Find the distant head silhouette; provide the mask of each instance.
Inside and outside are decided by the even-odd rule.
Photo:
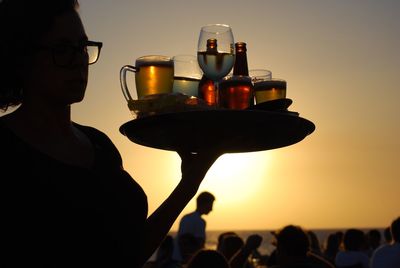
[[[243,247],[244,243],[243,239],[240,237],[236,235],[227,235],[222,239],[220,248],[219,249],[222,254],[223,254],[229,261],[234,254],[235,254]]]
[[[200,250],[190,259],[186,268],[230,268],[229,264],[227,260],[222,254],[215,250]]]
[[[200,250],[203,246],[199,241],[193,234],[189,233],[184,233],[179,236],[178,240],[178,244],[180,251],[180,252],[182,259],[182,263],[186,263],[196,252]]]
[[[358,229],[347,229],[345,233],[343,238],[343,242],[345,250],[352,251],[358,251],[362,250],[365,245],[365,237],[364,232]]]
[[[288,225],[278,232],[276,236],[277,242],[277,251],[280,256],[306,256],[309,249],[310,245],[309,239],[307,235],[301,227],[292,225]]]
[[[368,242],[368,244],[371,250],[374,250],[380,246],[381,242],[381,236],[382,238],[380,231],[376,229],[371,229],[373,230],[369,230],[367,234]]]
[[[331,260],[332,262],[340,248],[340,240],[338,236],[334,233],[333,233],[328,236],[326,244],[325,256]]]
[[[390,243],[392,241],[392,237],[390,227],[391,226],[387,227],[384,230],[384,238],[386,243]]]
[[[400,242],[400,217],[399,217],[393,221],[391,225],[391,232],[393,241],[398,242]]]
[[[197,208],[196,206],[196,211],[197,211],[201,214],[207,214],[212,211],[213,203],[215,200],[215,199],[214,195],[206,191],[199,194],[196,200]]]

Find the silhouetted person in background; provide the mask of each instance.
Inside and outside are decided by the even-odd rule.
[[[380,231],[376,229],[372,229],[368,231],[366,235],[368,249],[367,247],[367,253],[369,257],[371,257],[373,253],[381,244],[381,236],[382,238]]]
[[[1,0],[0,8],[0,109],[5,110],[13,106],[18,109],[0,117],[0,205],[1,217],[0,244],[2,251],[1,263],[10,263],[17,267],[141,267],[158,247],[185,206],[195,195],[207,171],[220,154],[217,150],[200,152],[196,155],[183,151],[178,153],[182,159],[181,170],[182,174],[180,182],[167,199],[148,217],[147,197],[143,190],[123,168],[120,153],[106,134],[92,127],[81,125],[71,120],[71,105],[83,101],[87,84],[89,66],[98,60],[102,43],[89,40],[77,10],[79,3],[75,0]]]
[[[339,252],[340,246],[340,239],[336,233],[331,233],[333,234],[329,234],[329,235],[326,242],[326,247],[323,253],[323,257],[325,258],[332,263],[335,263],[335,259],[338,252]]]
[[[177,262],[183,265],[186,264],[189,259],[200,250],[204,248],[204,246],[199,239],[196,238],[193,234],[189,233],[185,233],[185,234],[180,235],[178,242],[179,251],[180,255],[180,259],[179,261],[174,258],[173,259]]]
[[[369,268],[369,259],[368,255],[364,251],[366,243],[365,240],[365,236],[364,232],[358,229],[349,229],[345,231],[343,239],[344,250],[337,253],[335,261],[335,265],[339,268],[346,267],[352,267]]]
[[[255,253],[260,246],[262,242],[262,238],[260,235],[256,234],[252,234],[246,238],[246,240],[243,246],[230,258],[229,263],[231,267],[232,268],[254,267],[252,263],[253,262],[248,261],[254,256],[251,255]]]
[[[390,228],[392,237],[393,240],[391,244],[386,244],[382,246],[375,250],[371,259],[371,268],[400,268],[400,217],[393,221]]]
[[[336,234],[339,240],[340,245],[340,249],[343,250],[344,250],[343,245],[344,232],[342,231],[337,231]]]
[[[233,232],[223,232],[218,237],[217,251],[221,252],[227,259],[230,264],[232,268],[238,267],[239,268],[249,268],[254,267],[255,261],[261,265],[266,263],[267,255],[261,255],[258,251],[262,241],[262,237],[257,234],[252,234],[244,241],[237,233]]]
[[[174,244],[173,243],[173,238],[171,235],[167,235],[159,247],[157,251],[155,262],[156,262],[156,268],[173,268],[178,267],[178,263],[175,262],[172,258]]]
[[[243,239],[237,235],[226,235],[221,239],[219,247],[218,245],[219,250],[226,258],[229,261],[233,255],[234,255],[243,247],[244,243]]]
[[[218,235],[217,244],[216,250],[218,251],[222,251],[220,249],[223,243],[222,244],[223,239],[227,236],[234,235],[238,236],[238,234],[236,232],[232,231],[227,231],[222,233],[221,233]]]
[[[386,244],[390,244],[392,241],[392,237],[390,227],[391,226],[385,228],[383,233],[384,235],[384,239]]]
[[[276,236],[276,241],[277,245],[276,252],[276,256],[277,264],[271,267],[278,268],[300,267],[303,268],[334,268],[334,266],[320,256],[313,254],[310,250],[310,243],[309,238],[307,234],[301,227],[292,225],[288,225],[278,232]]]
[[[319,241],[317,235],[312,231],[307,231],[307,234],[309,238],[310,242],[310,252],[311,252],[320,256],[322,256],[322,253]]]
[[[186,267],[187,268],[230,268],[229,264],[225,257],[219,252],[215,250],[204,249],[199,251],[194,255],[192,257],[189,261]]]
[[[183,216],[180,221],[178,231],[175,240],[175,247],[174,251],[173,258],[178,261],[182,261],[183,260],[180,247],[182,243],[180,241],[183,235],[190,234],[198,242],[194,243],[200,248],[204,248],[206,239],[206,221],[202,217],[202,215],[208,215],[212,210],[215,199],[214,195],[206,191],[200,193],[196,199],[196,209],[192,212]]]

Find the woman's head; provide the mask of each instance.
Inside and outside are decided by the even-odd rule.
[[[0,62],[2,78],[0,82],[0,108],[5,109],[9,106],[19,105],[22,101],[24,88],[27,82],[27,78],[32,70],[32,63],[42,51],[38,47],[50,46],[51,39],[50,33],[56,32],[55,25],[60,23],[60,17],[68,13],[77,15],[76,10],[79,4],[77,0],[40,0],[36,1],[28,0],[4,0],[0,2],[0,33],[1,37],[0,46]]]

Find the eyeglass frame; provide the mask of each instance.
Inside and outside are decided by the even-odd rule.
[[[56,65],[62,67],[66,67],[71,66],[73,61],[75,58],[77,53],[85,53],[88,59],[87,65],[91,65],[97,62],[100,56],[101,49],[103,45],[103,43],[102,42],[86,40],[86,41],[81,42],[83,43],[79,45],[78,46],[70,44],[62,44],[50,46],[40,45],[35,45],[34,48],[39,49],[41,49],[50,50],[52,54],[53,62]],[[60,46],[64,46],[72,49],[73,52],[67,64],[59,64],[56,59],[56,54],[55,49],[56,51],[57,47],[62,47]],[[97,47],[97,56],[93,62],[89,62],[90,57],[87,48],[88,46]]]

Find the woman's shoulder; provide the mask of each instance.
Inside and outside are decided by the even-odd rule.
[[[86,135],[90,135],[92,137],[100,138],[108,141],[111,142],[111,141],[106,133],[94,127],[86,125],[78,124],[80,123],[73,122],[73,125],[81,131],[85,133]]]
[[[90,126],[83,125],[73,122],[74,126],[77,128],[87,136],[95,148],[97,152],[101,152],[103,156],[107,157],[108,161],[113,159],[115,160],[120,164],[118,165],[122,165],[122,159],[118,149],[117,148],[107,134],[100,130],[94,127]]]
[[[73,125],[87,136],[90,140],[93,143],[97,146],[107,146],[115,148],[114,144],[113,143],[106,133],[94,127],[90,126],[82,125],[74,122]]]

